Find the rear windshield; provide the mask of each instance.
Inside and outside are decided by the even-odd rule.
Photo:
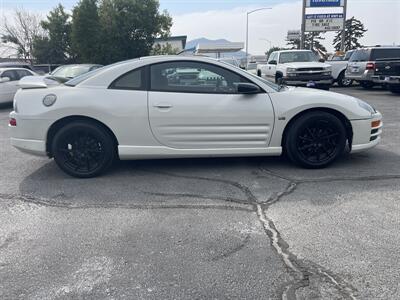
[[[372,61],[381,60],[400,59],[400,48],[394,48],[390,49],[374,49],[372,50],[371,59]]]
[[[369,61],[370,54],[370,50],[368,49],[358,49],[360,50],[356,50],[352,55],[349,61],[352,62],[362,62]]]

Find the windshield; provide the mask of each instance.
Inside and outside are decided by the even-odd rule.
[[[58,68],[53,72],[51,74],[52,76],[68,78],[74,78],[78,76],[86,73],[90,71],[93,67],[94,66],[63,66]]]
[[[258,76],[249,72],[248,73],[247,75],[249,75],[254,78],[260,81],[261,81],[276,91],[280,91],[281,90],[280,86],[272,82]]]
[[[312,62],[317,61],[317,58],[312,51],[294,51],[292,52],[282,52],[280,55],[279,59],[279,63],[285,64],[283,63],[300,62]]]

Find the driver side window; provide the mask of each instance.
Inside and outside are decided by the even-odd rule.
[[[235,73],[223,68],[209,64],[196,62],[170,62],[157,64],[151,66],[151,90],[154,91],[173,92],[184,93],[202,93],[225,94],[237,94],[237,89],[235,84],[243,82],[249,83],[249,81],[243,77]]]

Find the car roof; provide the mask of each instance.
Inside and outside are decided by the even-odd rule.
[[[65,65],[61,65],[58,67],[84,67],[99,66],[103,66],[99,64],[67,64]]]
[[[2,68],[0,66],[0,72],[2,72],[12,70],[26,70],[32,72],[32,70],[26,68],[14,67],[16,68],[12,67]]]
[[[283,50],[273,51],[275,52],[279,52],[283,53],[290,52],[312,52],[311,50],[307,49],[303,49],[301,50],[297,49],[293,49],[291,50]]]

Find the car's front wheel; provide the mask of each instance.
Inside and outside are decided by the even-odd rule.
[[[106,171],[112,164],[116,156],[115,144],[111,136],[106,129],[92,122],[76,121],[61,128],[55,135],[52,142],[52,153],[57,164],[63,171],[72,176],[80,178],[88,178],[97,176]]]
[[[388,88],[392,93],[396,94],[400,94],[400,86],[396,85],[388,85]]]
[[[299,117],[290,127],[285,139],[285,151],[290,159],[294,162],[306,168],[322,168],[327,166],[337,159],[344,151],[346,144],[347,137],[345,128],[341,121],[335,115],[321,111],[313,111],[305,114]]]

